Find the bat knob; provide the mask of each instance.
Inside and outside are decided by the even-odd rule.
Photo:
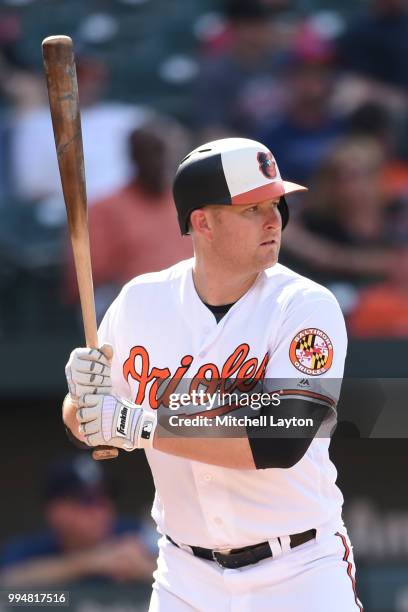
[[[63,45],[72,47],[73,43],[72,39],[68,36],[64,35],[53,35],[45,38],[42,42],[42,47],[54,46],[59,45]]]
[[[117,458],[119,453],[118,449],[114,447],[105,446],[102,446],[95,448],[92,453],[92,456],[94,460],[105,460],[110,459]]]

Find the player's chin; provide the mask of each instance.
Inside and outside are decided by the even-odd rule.
[[[263,265],[264,269],[272,266],[277,263],[279,254],[280,246],[277,242],[271,242],[269,243],[265,243],[260,245],[258,252],[259,258]]]

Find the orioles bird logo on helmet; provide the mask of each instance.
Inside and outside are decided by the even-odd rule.
[[[274,179],[277,175],[277,170],[275,160],[270,152],[267,153],[263,152],[258,152],[257,159],[259,164],[259,168],[263,175],[267,178]]]

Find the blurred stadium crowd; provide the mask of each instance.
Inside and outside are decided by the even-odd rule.
[[[61,332],[77,297],[65,231],[66,223],[41,62],[40,42],[44,36],[60,32],[72,35],[76,48],[98,313],[102,314],[118,287],[134,275],[159,269],[191,254],[189,239],[179,237],[171,203],[171,175],[184,153],[196,144],[229,134],[253,137],[266,143],[276,155],[283,176],[310,186],[308,195],[291,199],[292,220],[285,235],[281,261],[332,288],[342,305],[352,337],[408,337],[408,203],[407,96],[408,16],[405,0],[372,0],[336,3],[300,0],[121,0],[60,3],[47,0],[7,0],[0,9],[0,325],[2,335]]]
[[[390,351],[370,349],[377,376],[406,376],[406,342],[408,330],[408,0],[146,0],[3,0],[0,4],[0,336],[3,358],[0,396],[37,394],[37,405],[20,404],[26,419],[36,409],[48,409],[44,396],[63,397],[63,361],[73,346],[83,343],[75,281],[42,66],[41,39],[52,34],[63,33],[73,37],[77,60],[97,313],[99,319],[124,282],[135,275],[164,268],[191,254],[190,238],[180,237],[171,194],[171,180],[180,159],[195,145],[230,134],[262,140],[276,156],[283,177],[309,186],[308,193],[290,198],[291,221],[284,234],[281,262],[329,287],[336,294],[346,318],[350,339],[357,341],[392,341]],[[0,554],[3,584],[23,584],[26,577],[48,575],[47,554],[70,550],[84,573],[71,576],[72,565],[52,565],[54,580],[102,577],[126,582],[149,575],[154,551],[140,524],[122,521],[98,480],[96,489],[74,462],[70,468],[59,464],[48,478],[40,513],[48,531],[9,543]],[[407,611],[408,512],[395,463],[400,460],[394,441],[395,456],[380,453],[368,446],[334,447],[343,471],[346,502],[348,485],[354,495],[348,508],[352,538],[363,562],[404,562],[392,571],[366,574],[365,609],[391,612],[387,591],[399,588],[394,610]],[[55,421],[49,424],[50,450],[38,459],[37,479],[44,464],[54,462],[60,442],[51,438],[60,426],[57,407]],[[22,347],[35,348],[37,359],[25,374],[26,390],[15,372]],[[16,564],[36,553],[46,557],[38,566],[25,565],[20,575]],[[353,353],[351,372],[359,372],[359,353]],[[6,485],[16,494],[12,465]],[[55,358],[43,365],[45,345]],[[140,565],[134,566],[134,547],[135,537]],[[16,502],[4,511],[11,521]],[[107,553],[103,543],[108,541],[115,556]],[[140,491],[148,490],[145,475]],[[86,543],[89,552],[83,557],[81,550]],[[129,563],[137,575],[128,574]],[[89,512],[95,521],[89,528]]]

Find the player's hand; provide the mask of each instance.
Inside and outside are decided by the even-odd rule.
[[[120,398],[114,395],[86,394],[79,398],[79,407],[76,413],[76,417],[79,424],[79,431],[84,437],[87,444],[91,446],[109,445],[129,451],[144,447],[152,447],[153,437],[157,421],[156,414],[145,411],[131,402]]]
[[[112,391],[110,363],[113,355],[113,350],[111,346],[106,344],[101,349],[77,348],[72,351],[68,362],[65,369],[69,392],[72,400],[78,404],[79,397],[85,394],[110,394]]]

